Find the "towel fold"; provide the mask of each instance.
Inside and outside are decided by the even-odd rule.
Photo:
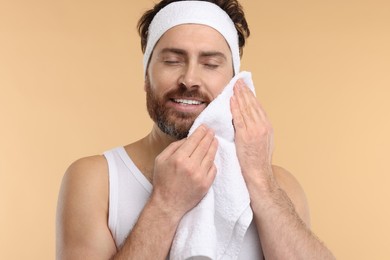
[[[217,175],[213,184],[208,192],[198,205],[186,214],[182,219],[177,229],[172,245],[170,253],[170,259],[178,260],[187,259],[237,259],[240,252],[244,237],[253,217],[253,213],[250,207],[250,200],[248,191],[242,175],[236,152],[234,140],[234,129],[232,123],[232,116],[230,108],[230,99],[233,94],[233,88],[236,81],[241,77],[248,87],[254,92],[254,88],[250,72],[239,72],[229,83],[223,90],[221,94],[216,97],[199,116],[195,121],[190,130],[189,135],[193,133],[196,128],[203,124],[214,130],[217,139],[219,144],[215,160],[217,171]]]

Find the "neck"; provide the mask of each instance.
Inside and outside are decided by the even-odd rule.
[[[169,145],[173,142],[177,141],[177,140],[168,135],[164,133],[159,129],[157,125],[154,124],[152,130],[144,139],[144,144],[148,147],[152,154],[154,159],[158,154],[159,154]]]
[[[127,151],[132,160],[139,169],[152,184],[153,180],[153,170],[155,158],[170,144],[176,140],[169,136],[165,134],[154,124],[152,131],[148,135],[134,143],[131,144],[126,147],[126,151]]]

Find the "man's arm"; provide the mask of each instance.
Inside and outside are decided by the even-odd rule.
[[[196,206],[205,195],[214,181],[216,174],[216,168],[213,162],[215,157],[218,145],[213,132],[205,127],[201,125],[189,138],[173,143],[164,150],[156,159],[154,167],[153,180],[153,192],[149,201],[142,212],[138,221],[123,246],[118,253],[113,259],[156,259],[166,259],[170,248],[178,225],[184,214]]]
[[[263,249],[266,259],[335,259],[331,252],[325,246],[310,230],[310,222],[309,211],[305,196],[303,191],[299,184],[292,175],[283,169],[275,166],[271,168],[276,181],[267,192],[252,191],[252,207],[254,211],[255,219]]]
[[[117,250],[107,224],[108,210],[108,171],[105,159],[101,156],[87,158],[77,161],[68,169],[63,181],[59,199],[57,219],[57,259],[165,259],[168,253],[178,224],[183,215],[197,204],[204,196],[213,182],[216,172],[214,161],[217,148],[217,142],[212,131],[201,126],[187,139],[173,143],[156,158],[154,170],[153,191],[150,199],[141,214],[136,224],[123,245]]]
[[[116,250],[115,244],[107,225],[108,211],[108,173],[107,164],[103,156],[95,156],[81,159],[72,164],[64,175],[59,196],[57,211],[56,246],[56,259],[108,259],[115,254]]]
[[[266,114],[253,94],[240,79],[236,84],[231,103],[231,107],[236,134],[235,139],[238,157],[251,199],[251,206],[254,212],[255,219],[265,258],[270,259],[335,259],[332,254],[310,230],[309,213],[305,196],[297,181],[287,172],[280,168],[272,167],[273,131]]]

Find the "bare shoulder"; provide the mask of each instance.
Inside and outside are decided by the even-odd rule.
[[[85,157],[77,160],[70,165],[66,171],[64,177],[63,181],[74,181],[78,182],[87,181],[97,181],[95,182],[103,181],[103,179],[107,179],[108,169],[107,163],[105,158],[101,155],[94,155],[96,156]]]
[[[108,182],[108,168],[106,160],[104,156],[98,155],[80,159],[71,164],[65,173],[62,183],[58,201],[57,214],[57,259],[106,259],[115,253],[115,246],[107,224],[109,192]]]
[[[310,227],[310,217],[309,208],[306,196],[304,191],[302,187],[296,178],[290,172],[283,168],[279,166],[273,165],[273,172],[276,179],[279,185],[287,194],[293,203],[298,214],[305,223]]]
[[[80,200],[90,198],[87,196],[93,195],[93,205],[99,204],[100,207],[105,207],[108,203],[108,167],[104,156],[97,155],[79,159],[71,164],[66,171],[63,178],[60,194],[60,200],[62,195],[67,196],[66,199],[76,199]]]

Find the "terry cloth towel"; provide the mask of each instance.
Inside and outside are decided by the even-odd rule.
[[[253,83],[249,72],[239,72],[224,89],[221,94],[216,97],[199,116],[195,121],[190,130],[189,135],[193,133],[196,128],[203,124],[214,130],[219,143],[215,161],[217,169],[217,175],[213,184],[209,191],[199,204],[184,216],[178,226],[172,245],[170,253],[170,259],[178,260],[187,259],[237,259],[240,252],[244,237],[253,217],[253,213],[250,207],[250,200],[248,191],[242,175],[236,152],[234,140],[234,129],[232,123],[232,116],[230,108],[230,99],[233,94],[233,88],[236,81],[241,77],[248,86],[254,93]]]

